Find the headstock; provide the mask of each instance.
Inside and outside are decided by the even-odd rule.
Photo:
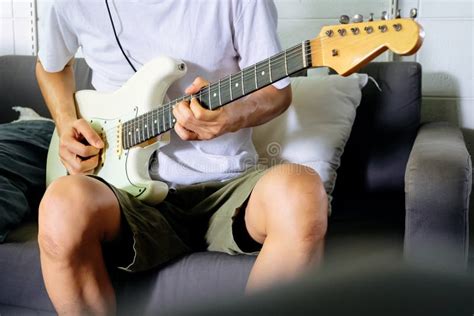
[[[360,15],[356,15],[353,20],[354,23],[349,23],[349,18],[346,16],[342,16],[340,25],[329,26],[323,27],[318,37],[311,41],[311,49],[312,67],[318,67],[323,66],[332,68],[338,73],[344,76],[349,75],[388,49],[399,55],[409,55],[414,53],[421,47],[424,36],[423,28],[413,19],[416,15],[416,11],[411,10],[410,14],[412,18],[400,18],[400,13],[397,11],[397,18],[393,19],[389,19],[384,11],[381,20],[374,21],[372,13],[367,22],[363,22],[363,17]]]

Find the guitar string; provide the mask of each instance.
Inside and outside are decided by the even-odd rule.
[[[158,108],[139,116],[124,123],[126,126],[128,133],[126,137],[131,133],[135,134],[135,127],[130,131],[130,125],[137,126],[138,132],[140,134],[140,127],[143,129],[143,124],[148,123],[151,115],[152,121],[155,116],[158,118],[151,124],[157,124],[156,121],[160,122],[163,115],[169,115],[172,108],[181,101],[188,99],[188,100],[197,97],[203,101],[202,94],[207,94],[218,93],[219,87],[214,85],[219,84],[218,82],[210,84],[198,93],[191,95],[181,97],[171,101],[163,105]],[[250,79],[255,80],[255,71],[258,72],[268,69],[268,60],[273,59],[276,61],[272,63],[272,66],[279,66],[285,63],[285,58],[301,55],[303,58],[303,52],[300,44],[286,51],[297,49],[299,50],[284,54],[284,52],[278,54],[264,61],[258,63],[253,66],[248,67],[236,74],[232,74],[225,79],[221,79],[220,90],[231,89],[230,80],[227,78],[238,77],[239,85],[241,80],[245,81]],[[167,122],[162,123],[169,123],[164,125],[170,125],[170,128],[162,131],[158,124],[158,135],[172,128],[172,124],[167,118]],[[305,47],[305,55],[306,57],[310,55],[310,47]],[[244,71],[251,71],[252,73],[246,75]],[[275,81],[269,82],[269,84],[280,80],[286,77],[286,76]],[[150,127],[145,127],[148,135]],[[145,140],[153,137],[155,136],[145,137]],[[141,141],[141,135],[139,136],[139,141]],[[242,72],[245,76],[239,75]],[[258,89],[253,89],[252,92],[256,90]],[[143,130],[142,134],[145,135]]]
[[[261,71],[268,69],[268,61],[263,61],[258,63],[256,63],[257,67],[253,66],[247,67],[243,70],[238,73],[226,76],[224,79],[220,79],[220,83],[216,82],[211,83],[200,91],[201,95],[209,93],[218,92],[219,90],[219,84],[220,86],[220,90],[225,90],[230,89],[230,82],[229,78],[236,78],[239,84],[241,83],[242,77],[239,73],[246,71],[253,72],[251,73],[244,74],[243,80],[245,81],[250,79],[254,80],[255,76],[255,71],[256,69],[258,74]],[[155,112],[163,109],[162,108],[176,104],[184,100],[188,99],[188,100],[199,96],[200,92],[190,95],[180,97],[171,101],[147,113]],[[271,64],[273,66],[279,66],[285,63],[284,56],[278,56],[279,59]],[[288,57],[295,57],[299,55],[303,56],[302,51],[297,51],[286,55],[288,60]],[[307,47],[306,57],[310,56],[309,49]],[[141,118],[146,116],[146,114],[139,115]],[[278,79],[278,81],[284,78],[285,77]],[[273,81],[269,83],[277,82]],[[301,49],[301,46],[298,48]],[[139,117],[135,118],[138,119]]]
[[[258,70],[263,70],[263,67],[267,67],[268,60],[274,59],[273,66],[279,66],[285,62],[285,55],[283,51],[263,61],[256,64]],[[193,97],[197,97],[197,94],[189,96],[184,96],[169,102],[163,105],[158,109],[153,110],[148,113],[153,112],[153,114],[162,115],[164,111],[168,111],[170,106],[179,102]],[[303,56],[301,49],[301,43],[285,51],[290,52],[286,54],[286,60],[289,57],[294,57],[300,54]],[[240,72],[239,73],[231,75],[224,79],[221,79],[221,90],[231,89],[229,88],[230,82],[227,78],[234,77],[239,77],[238,80],[240,80]],[[208,85],[205,90],[200,92],[209,93],[218,92],[219,87],[217,81]],[[244,81],[255,77],[253,70],[254,66],[250,66],[241,71],[242,72],[246,70],[252,73],[244,74]],[[307,57],[311,55],[311,46],[307,44],[313,44],[317,40],[313,40],[305,42],[305,56]],[[138,123],[144,122],[146,118],[146,114],[141,115],[133,120]],[[335,37],[323,36],[319,38],[335,41],[340,41],[341,37]],[[372,38],[387,35],[381,32],[382,33],[371,34]],[[354,46],[348,44],[339,46],[339,49],[351,46]]]
[[[285,62],[285,56],[284,52],[282,52],[271,57],[264,61],[257,63],[257,70],[262,70],[267,69],[268,60],[274,58],[275,60],[274,66],[278,66]],[[162,109],[161,108],[171,105],[191,97],[195,97],[198,95],[192,95],[190,96],[186,96],[176,99],[165,104],[160,107],[161,110],[162,111],[157,111],[158,109],[153,110],[157,115],[162,114],[165,109]],[[285,51],[293,51],[286,54],[287,60],[289,56],[290,57],[294,57],[300,54],[303,56],[301,49],[301,45],[299,44]],[[220,88],[225,90],[229,88],[230,82],[228,78],[235,76],[240,78],[240,74],[232,74],[226,78],[221,80]],[[203,93],[208,93],[218,92],[219,88],[219,82],[215,82],[208,85],[206,90],[208,90]],[[253,70],[256,67],[250,66],[241,71],[247,70],[253,72],[251,73],[245,74],[244,80],[253,79],[255,76]],[[311,48],[308,44],[312,44],[317,40],[312,40],[305,43],[305,57],[312,55]],[[322,36],[321,39],[335,40],[339,41],[341,37],[334,37]],[[375,37],[380,37],[386,35],[386,33],[371,34],[373,39]],[[346,44],[346,45],[337,46],[339,49],[348,47],[353,45]],[[295,49],[299,49],[293,52]]]
[[[247,67],[237,74],[233,74],[228,77],[229,79],[222,79],[217,83],[210,83],[205,89],[200,91],[200,95],[196,94],[189,96],[184,96],[174,100],[162,106],[158,109],[153,110],[136,118],[129,121],[125,122],[125,131],[123,136],[127,137],[133,133],[133,138],[132,143],[137,143],[135,131],[135,125],[138,133],[138,143],[154,137],[163,133],[172,128],[175,122],[170,122],[167,118],[165,122],[163,115],[171,116],[171,107],[184,100],[200,96],[203,101],[202,94],[209,94],[216,93],[220,90],[231,89],[231,80],[233,77],[237,77],[237,80],[257,80],[255,74],[257,72],[268,69],[268,63],[271,63],[271,66],[278,66],[288,61],[288,59],[299,55],[303,56],[303,50],[301,46],[297,45],[266,60],[258,63],[253,66]],[[147,126],[151,113],[152,123],[160,122],[163,117],[163,132],[158,124],[157,129],[157,133],[154,133],[154,127],[152,126],[152,136],[149,135],[149,128]],[[304,44],[304,56],[306,57],[311,55],[311,46],[307,44],[311,44],[315,41],[310,41],[305,43]],[[155,114],[158,120],[153,121]],[[130,130],[130,125],[132,125],[134,129]],[[246,75],[245,71],[250,71]],[[146,132],[143,126],[145,124]],[[168,124],[170,128],[166,128]],[[147,135],[145,137],[145,131]],[[278,79],[280,80],[285,77]],[[256,85],[258,86],[258,81]],[[142,130],[140,134],[140,129]]]
[[[125,122],[122,124],[124,125],[130,122],[141,124],[147,121],[150,115],[157,116],[163,115],[164,111],[169,111],[171,106],[176,104],[184,100],[189,99],[196,97],[199,97],[199,93],[185,96],[173,100],[161,106],[157,109],[152,110],[135,118]],[[280,53],[268,59],[275,58],[275,62],[272,63],[272,66],[279,66],[285,63],[284,57],[285,57],[284,53]],[[202,97],[202,94],[217,92],[219,88],[215,86],[213,89],[209,89],[209,86],[219,84],[217,83],[211,83],[202,90],[200,91]],[[293,49],[297,48],[301,51],[295,51],[286,55],[287,59],[290,57],[294,57],[298,55],[304,56],[301,50],[301,45],[293,47]],[[262,61],[258,63],[257,72],[267,68],[268,62]],[[228,81],[228,79],[221,79],[221,89],[230,89],[230,81],[224,84],[224,80]],[[227,78],[234,77],[238,77],[239,85],[242,78],[241,77],[240,72],[238,73],[227,76]],[[255,74],[246,74],[243,78],[244,81],[251,78],[255,78]],[[254,66],[250,66],[241,71],[247,70],[249,71],[254,69]],[[307,47],[305,56],[309,56],[310,47]],[[284,78],[285,77],[278,79],[278,81]],[[265,62],[265,65],[262,64]]]
[[[151,123],[156,125],[155,121],[160,121],[166,111],[170,116],[171,107],[184,100],[189,99],[194,97],[198,97],[198,93],[193,95],[180,97],[163,105],[159,108],[146,113],[124,123],[126,130],[122,136],[128,137],[132,132],[135,135],[135,126],[137,126],[138,138],[138,143],[142,142],[159,135],[171,129],[174,122],[173,123],[169,121],[163,123],[163,132],[158,124],[157,128],[158,133],[157,135],[145,137],[145,132],[142,125],[149,122],[150,112],[153,120],[155,115],[158,119]],[[268,62],[272,62],[272,66],[279,66],[287,62],[288,58],[294,57],[300,55],[303,57],[302,45],[297,45],[292,48],[280,53],[254,65],[246,68],[236,74],[229,75],[228,78],[237,77],[237,80],[246,80],[255,78],[255,71],[259,72],[264,69],[268,69]],[[205,89],[200,91],[202,98],[202,93],[206,94],[207,93],[217,92],[219,88],[218,86],[213,88],[217,83],[210,83]],[[230,79],[221,79],[221,85],[220,89],[230,89]],[[304,56],[307,57],[311,55],[310,41],[305,43],[304,52],[305,52]],[[136,136],[132,136],[134,139],[133,143],[137,143]],[[149,129],[147,126],[146,129],[147,135],[149,135]],[[166,127],[166,123],[171,127],[168,130]],[[252,72],[246,75],[245,70]],[[142,135],[144,136],[144,140],[140,140]],[[143,130],[140,132],[140,124]],[[286,76],[277,80],[278,81],[288,76]],[[241,73],[245,74],[244,75],[242,79]],[[153,125],[151,130],[154,130]],[[270,84],[274,82],[271,80]],[[133,125],[132,129],[129,128]]]
[[[268,69],[268,63],[272,63],[272,66],[279,66],[283,63],[285,63],[285,59],[299,55],[303,56],[302,44],[299,44],[291,48],[290,48],[254,65],[254,66],[247,67],[238,73],[230,75],[224,79],[222,79],[218,82],[211,83],[201,91],[201,94],[217,92],[219,85],[221,90],[230,88],[230,82],[229,78],[235,77],[239,80],[243,79],[243,81],[255,78],[255,74],[254,71],[260,72],[261,70]],[[137,125],[142,124],[148,120],[149,115],[162,116],[165,111],[171,111],[170,106],[187,99],[198,96],[198,94],[185,96],[171,101],[163,105],[158,109],[153,110],[145,114],[123,123],[124,126],[129,127],[127,123],[132,122]],[[304,46],[305,56],[307,57],[311,55],[311,44],[315,44],[316,40],[304,41]],[[332,41],[340,41],[341,37],[335,37],[323,36],[318,39]],[[372,35],[372,39],[388,35],[384,32],[378,32]],[[342,44],[339,49],[354,45]],[[160,128],[158,128],[158,132],[163,133],[167,130],[160,132]],[[251,72],[246,74],[245,71]],[[376,32],[375,27],[374,30]]]

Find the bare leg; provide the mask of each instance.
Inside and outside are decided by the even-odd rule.
[[[321,180],[314,170],[300,165],[292,164],[286,164],[274,167],[267,172],[257,183],[250,197],[245,216],[247,230],[252,238],[263,245],[260,253],[251,272],[247,285],[247,293],[263,288],[276,282],[290,279],[296,276],[312,263],[318,263],[322,258],[324,243],[324,237],[327,229],[328,199]]]
[[[103,260],[101,242],[112,240],[118,235],[120,228],[120,210],[118,202],[114,194],[106,185],[95,179],[84,176],[68,176],[56,180],[48,189],[40,205],[39,216],[39,233],[38,237],[40,249],[42,271],[48,293],[58,314],[77,315],[91,314],[98,315],[115,314],[115,295]]]

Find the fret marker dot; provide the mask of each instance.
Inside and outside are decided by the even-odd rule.
[[[235,86],[238,87],[239,85],[239,83],[236,83]]]
[[[146,128],[147,128],[147,125],[143,126]]]
[[[213,97],[216,97],[217,95],[217,93],[215,93],[214,92]]]
[[[139,129],[137,127],[136,132],[139,132]]]
[[[133,133],[130,132],[127,134],[131,135]]]
[[[155,120],[154,123],[157,124],[157,120]]]
[[[261,75],[264,76],[265,75],[265,71],[262,71]]]

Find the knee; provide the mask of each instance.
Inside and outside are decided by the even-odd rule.
[[[70,176],[57,179],[49,186],[44,195],[39,207],[39,216],[38,221],[39,225],[38,240],[41,251],[45,254],[58,258],[66,258],[71,257],[82,243],[87,234],[88,224],[94,215],[94,208],[92,204],[88,202],[91,197],[88,186],[88,179],[83,176]]]
[[[274,204],[271,211],[274,212],[274,216],[278,222],[278,226],[282,228],[286,234],[291,234],[295,240],[299,240],[303,243],[313,243],[324,238],[327,230],[328,210],[328,198],[322,180],[316,171],[311,168],[302,165],[294,164],[286,164],[278,167],[275,171],[276,172],[272,187],[272,199]],[[279,210],[277,215],[275,210]]]

